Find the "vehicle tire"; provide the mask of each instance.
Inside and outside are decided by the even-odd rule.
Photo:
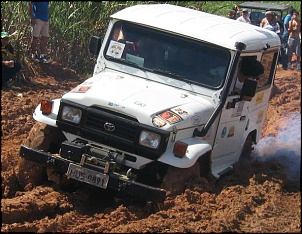
[[[47,152],[54,153],[58,153],[60,148],[61,143],[65,140],[65,137],[61,131],[57,128],[38,122],[32,128],[27,138],[23,144],[29,147]],[[36,163],[25,159],[24,158],[20,158],[16,173],[19,183],[25,191],[31,190],[35,186],[40,184],[47,179],[46,167],[42,165]]]
[[[252,134],[251,132],[247,137],[243,146],[240,156],[240,160],[248,159],[251,155],[252,150],[253,152],[254,146],[253,148],[254,144]]]
[[[178,168],[171,166],[169,166],[165,175],[163,179],[163,181],[160,187],[168,192],[165,194],[168,196],[175,196],[180,194],[184,192],[185,188],[185,183],[191,178],[201,177],[200,176],[200,172],[198,163],[195,163],[192,167],[188,168]]]
[[[163,181],[160,188],[167,190],[166,195],[172,197],[180,194],[184,192],[189,181],[195,182],[202,191],[211,191],[214,182],[210,167],[211,167],[210,156],[210,152],[209,152],[198,159],[194,165],[189,168],[178,168],[169,166],[165,175],[163,178]]]

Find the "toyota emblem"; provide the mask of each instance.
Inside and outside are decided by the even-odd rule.
[[[107,122],[104,124],[104,129],[107,131],[114,131],[115,129],[115,128],[114,124]]]

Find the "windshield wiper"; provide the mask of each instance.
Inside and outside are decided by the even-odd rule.
[[[110,56],[108,56],[110,59],[124,64],[129,64],[134,66],[138,68],[144,68],[138,65],[138,64],[131,61],[127,60],[123,58],[117,58]]]
[[[184,82],[190,85],[192,84],[186,79],[182,76],[180,75],[167,70],[158,69],[156,68],[152,69],[141,66],[138,65],[138,64],[131,61],[127,60],[123,58],[117,58],[109,56],[110,58],[111,59],[124,64],[131,65],[144,71],[148,71],[156,73],[161,75],[165,75],[170,77]]]
[[[174,78],[181,81],[188,83],[190,85],[192,84],[186,79],[182,76],[180,75],[167,70],[157,69],[152,69],[152,71],[158,74],[167,75],[172,78]]]

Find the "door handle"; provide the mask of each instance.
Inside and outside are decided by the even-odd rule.
[[[244,121],[246,118],[246,116],[241,116],[240,119],[240,121]]]

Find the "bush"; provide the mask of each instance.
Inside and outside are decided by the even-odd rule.
[[[235,5],[244,1],[223,1],[219,2],[201,1],[176,1],[164,2],[142,1],[102,1],[98,2],[88,1],[75,1],[71,2],[67,1],[50,1],[49,5],[50,13],[50,36],[48,46],[48,52],[52,59],[63,66],[74,70],[80,74],[85,74],[92,73],[95,61],[95,57],[92,57],[88,49],[89,42],[92,35],[97,35],[102,38],[105,34],[110,15],[128,6],[139,4],[164,3],[179,5],[219,15],[225,16]],[[11,41],[17,53],[17,57],[21,60],[23,67],[22,71],[26,69],[26,76],[33,76],[35,72],[28,55],[31,37],[31,28],[29,15],[27,7],[28,2],[18,1],[5,1],[1,3],[1,25],[2,31],[6,31],[10,33],[11,37]],[[274,3],[292,4],[300,13],[300,2],[276,2]]]

